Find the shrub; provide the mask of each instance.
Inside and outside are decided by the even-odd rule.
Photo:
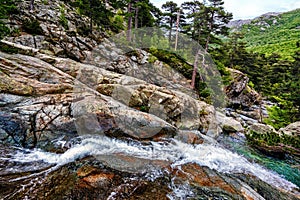
[[[60,8],[60,12],[59,23],[66,29],[68,29],[68,20],[66,19],[65,10],[64,6],[61,6]]]
[[[24,30],[25,31],[30,34],[35,35],[41,35],[43,32],[40,26],[40,22],[38,20],[34,19],[25,19],[25,21],[23,23],[22,27]]]

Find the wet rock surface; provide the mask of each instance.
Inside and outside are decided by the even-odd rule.
[[[190,163],[172,168],[169,166],[162,167],[158,161],[154,166],[156,170],[160,169],[160,175],[149,174],[134,172],[126,172],[114,169],[106,166],[94,158],[90,157],[73,162],[66,165],[55,168],[46,168],[39,171],[24,172],[17,174],[8,174],[0,177],[0,182],[1,188],[0,193],[0,197],[6,199],[105,199],[169,199],[176,196],[174,188],[177,188],[177,193],[180,193],[187,198],[198,199],[220,198],[227,199],[272,199],[275,197],[279,197],[283,199],[297,199],[297,196],[279,191],[275,191],[270,186],[259,180],[247,175],[235,175],[233,176],[219,173],[206,167],[202,167],[194,163]]]

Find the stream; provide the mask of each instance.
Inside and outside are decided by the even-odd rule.
[[[155,142],[151,141],[147,142],[142,142],[131,140],[126,141],[117,139],[113,139],[105,136],[89,136],[88,135],[76,138],[68,150],[61,154],[50,152],[46,152],[40,149],[29,150],[20,148],[10,149],[6,152],[2,150],[0,161],[0,170],[1,180],[9,178],[8,182],[16,182],[22,180],[31,180],[27,185],[38,184],[41,178],[65,165],[75,162],[80,159],[87,157],[92,156],[103,162],[114,169],[129,172],[139,172],[151,174],[152,179],[158,178],[162,174],[159,168],[152,167],[146,163],[118,162],[112,158],[116,155],[153,161],[160,161],[170,163],[172,169],[187,163],[196,163],[201,166],[205,166],[221,173],[230,174],[248,174],[253,175],[265,182],[279,189],[283,188],[288,191],[299,190],[300,177],[299,168],[293,167],[296,163],[277,160],[260,155],[247,147],[242,142],[238,142],[227,136],[223,136],[220,143],[214,140],[208,138],[203,144],[193,145],[183,143],[175,139],[169,139],[165,141]],[[176,191],[173,187],[173,193],[178,197],[188,193],[186,188],[179,190],[177,186]],[[21,189],[1,198],[6,199],[22,191]],[[57,141],[62,145],[67,141]],[[23,188],[28,187],[24,184]]]

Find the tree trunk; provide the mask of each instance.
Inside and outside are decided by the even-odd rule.
[[[138,27],[138,13],[139,9],[137,6],[135,9],[135,29],[139,28]]]
[[[197,72],[198,66],[199,52],[200,51],[199,49],[196,53],[194,62],[193,67],[193,73],[192,75],[191,86],[193,90],[195,87],[195,83]]]
[[[169,38],[169,46],[171,47],[172,31],[173,24],[173,20],[171,16],[170,19],[170,25]]]
[[[137,29],[138,27],[138,23],[139,9],[138,5],[136,5],[135,11],[134,24],[134,28]],[[138,3],[138,1],[135,2]]]
[[[91,10],[92,10],[92,0],[89,0],[89,4],[90,12],[89,16],[90,18],[90,33],[92,33],[93,25],[93,18]]]
[[[127,40],[130,41],[131,41],[131,36],[132,22],[131,10],[132,4],[130,1],[128,4],[128,12],[129,16],[128,20],[127,35]]]
[[[34,8],[34,0],[31,0],[30,3],[30,8],[28,9],[33,10]]]
[[[175,48],[175,52],[177,50],[178,40],[179,29],[180,15],[181,10],[179,10],[177,14],[176,29],[176,33],[175,46],[174,50]]]
[[[206,41],[205,50],[205,52],[209,52],[208,51],[210,40],[210,35],[212,31],[213,22],[214,18],[214,12],[213,12],[210,20],[209,31]]]
[[[199,55],[202,55],[203,59],[202,57],[203,61],[202,59],[202,67],[205,67],[205,51],[204,54],[201,54],[201,49],[199,49],[196,53],[194,62],[193,67],[193,73],[192,75],[191,86],[193,90],[195,88],[196,74],[197,76],[198,67],[199,59]],[[204,81],[204,80],[200,72],[199,71],[200,80],[203,81]]]

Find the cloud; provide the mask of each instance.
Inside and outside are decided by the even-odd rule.
[[[226,11],[233,13],[234,20],[235,19],[249,19],[257,17],[268,12],[284,12],[292,10],[298,8],[300,8],[300,1],[298,0],[224,0],[225,4],[224,5]],[[160,8],[161,8],[162,3],[163,4],[168,0],[150,0],[154,5]],[[188,1],[186,0],[173,0],[179,5],[183,4],[182,3]]]
[[[300,7],[300,2],[297,0],[276,0],[276,2],[273,0],[250,0],[252,1],[246,0],[224,0],[225,4],[224,5],[227,11],[232,12],[233,14],[234,19],[244,19],[253,18],[261,15],[268,12],[284,12],[295,9]]]

